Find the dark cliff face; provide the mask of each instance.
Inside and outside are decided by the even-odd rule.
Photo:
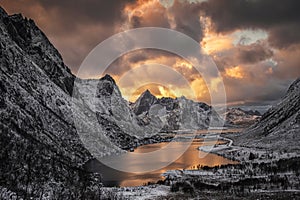
[[[2,25],[5,29],[10,38],[27,56],[41,68],[54,83],[60,87],[66,92],[70,95],[72,93],[73,83],[75,77],[72,75],[70,69],[64,64],[61,56],[57,50],[49,41],[42,31],[36,26],[33,20],[25,18],[20,14],[16,14],[11,16],[7,16],[2,10]]]
[[[27,199],[31,197],[38,198],[49,195],[53,199],[74,199],[87,197],[86,188],[90,186],[97,187],[101,185],[97,174],[90,174],[83,170],[82,165],[92,157],[82,144],[76,131],[72,117],[70,98],[74,78],[69,69],[65,66],[59,53],[50,43],[43,33],[39,30],[32,20],[25,19],[20,15],[9,16],[0,8],[0,118],[0,193],[6,188],[20,197]],[[89,195],[97,197],[97,189],[89,191]]]
[[[149,90],[146,90],[145,92],[140,95],[140,96],[136,101],[133,107],[133,110],[136,115],[139,115],[146,111],[148,111],[153,104],[157,101],[157,98],[153,95],[151,94]]]
[[[278,104],[270,109],[262,116],[260,121],[256,124],[251,127],[242,134],[242,136],[236,139],[236,144],[240,144],[250,146],[256,146],[273,150],[278,151],[299,152],[300,150],[299,144],[300,138],[300,78],[292,83],[288,90],[286,94]]]

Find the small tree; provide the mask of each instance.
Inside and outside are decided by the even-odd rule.
[[[256,158],[255,154],[254,154],[251,152],[250,151],[249,160],[254,160]]]

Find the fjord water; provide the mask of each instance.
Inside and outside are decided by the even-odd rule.
[[[109,159],[111,162],[128,169],[128,167],[132,171],[141,171],[141,169],[151,169],[151,167],[155,168],[159,164],[166,163],[166,166],[161,169],[156,170],[143,173],[127,173],[118,171],[107,166],[96,160],[89,161],[86,165],[87,170],[101,173],[103,182],[105,186],[120,186],[120,187],[145,185],[149,182],[156,182],[163,179],[162,174],[168,170],[185,169],[197,169],[198,166],[213,166],[231,164],[237,164],[238,162],[230,160],[221,156],[216,155],[216,154],[200,152],[197,148],[200,146],[208,145],[212,142],[201,139],[194,139],[190,142],[184,141],[175,141],[167,148],[163,148],[170,144],[166,142],[146,145],[136,148],[134,153],[139,153],[141,154],[163,149],[155,158],[150,160],[147,158],[135,159],[132,153],[128,152],[125,159],[119,156],[110,156]],[[173,162],[169,164],[165,160],[184,147],[187,150],[178,158]],[[237,130],[225,130],[225,132],[233,132]],[[218,141],[219,145],[223,141]],[[189,134],[184,134],[185,136]]]

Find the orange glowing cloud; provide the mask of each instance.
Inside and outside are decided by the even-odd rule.
[[[196,98],[200,100],[200,99],[204,99],[203,98],[207,100],[209,98],[207,98],[209,94],[208,89],[204,80],[200,77],[198,77],[198,78],[191,82],[191,87],[195,94]]]
[[[147,90],[149,90],[152,94],[158,98],[167,97],[176,98],[176,96],[172,90],[172,88],[169,88],[165,86],[157,84],[148,84],[138,88],[134,93],[130,95],[129,100],[131,102],[135,102],[140,95]]]
[[[137,62],[127,63],[131,69],[124,74],[114,75],[113,76],[120,87],[122,93],[125,98],[132,102],[134,102],[146,89],[150,90],[152,94],[159,98],[164,97],[172,97],[172,98],[184,96],[195,101],[203,101],[209,103],[210,101],[210,94],[207,86],[201,74],[194,68],[192,64],[184,59],[177,56],[163,55],[159,56],[159,53],[157,57],[146,58],[145,60],[141,60]],[[127,61],[131,59],[129,54],[123,56]],[[128,78],[124,82],[126,75]],[[129,72],[129,74],[125,74]]]
[[[213,29],[212,22],[210,18],[201,16],[200,19],[203,29],[204,36],[200,44],[204,52],[210,55],[219,51],[229,49],[233,47],[233,43],[234,39],[232,36],[233,35],[225,35],[218,33],[216,33]]]
[[[229,77],[239,79],[243,79],[245,76],[245,72],[243,70],[241,66],[235,66],[237,67],[230,68],[226,68],[225,71],[225,75]]]
[[[168,20],[162,20],[162,18],[168,19],[166,18],[168,18],[165,7],[164,7],[156,0],[139,0],[134,3],[128,4],[124,7],[123,11],[123,15],[127,17],[127,21],[123,24],[122,29],[125,30],[133,28],[137,28],[143,26],[163,26],[161,27],[167,26],[166,21]]]

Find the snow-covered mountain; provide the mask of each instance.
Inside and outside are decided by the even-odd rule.
[[[220,115],[223,117],[224,121],[225,120],[230,124],[245,127],[247,127],[257,122],[258,122],[261,117],[261,114],[257,111],[248,110],[244,110],[240,108],[227,108],[225,112]]]
[[[146,90],[131,106],[133,111],[139,118],[143,125],[147,126],[152,120],[156,120],[154,116],[160,116],[164,124],[161,131],[168,131],[182,129],[206,129],[210,126],[214,127],[218,127],[224,125],[224,121],[217,113],[212,107],[204,103],[199,102],[195,102],[184,97],[176,98],[162,97],[164,98],[157,98],[151,94],[149,90]]]
[[[235,139],[235,143],[239,145],[244,145],[248,146],[265,148],[277,151],[299,152],[300,150],[299,144],[300,138],[300,78],[292,83],[288,90],[286,94],[278,104],[267,111],[261,118],[259,122],[248,129],[242,135]]]

